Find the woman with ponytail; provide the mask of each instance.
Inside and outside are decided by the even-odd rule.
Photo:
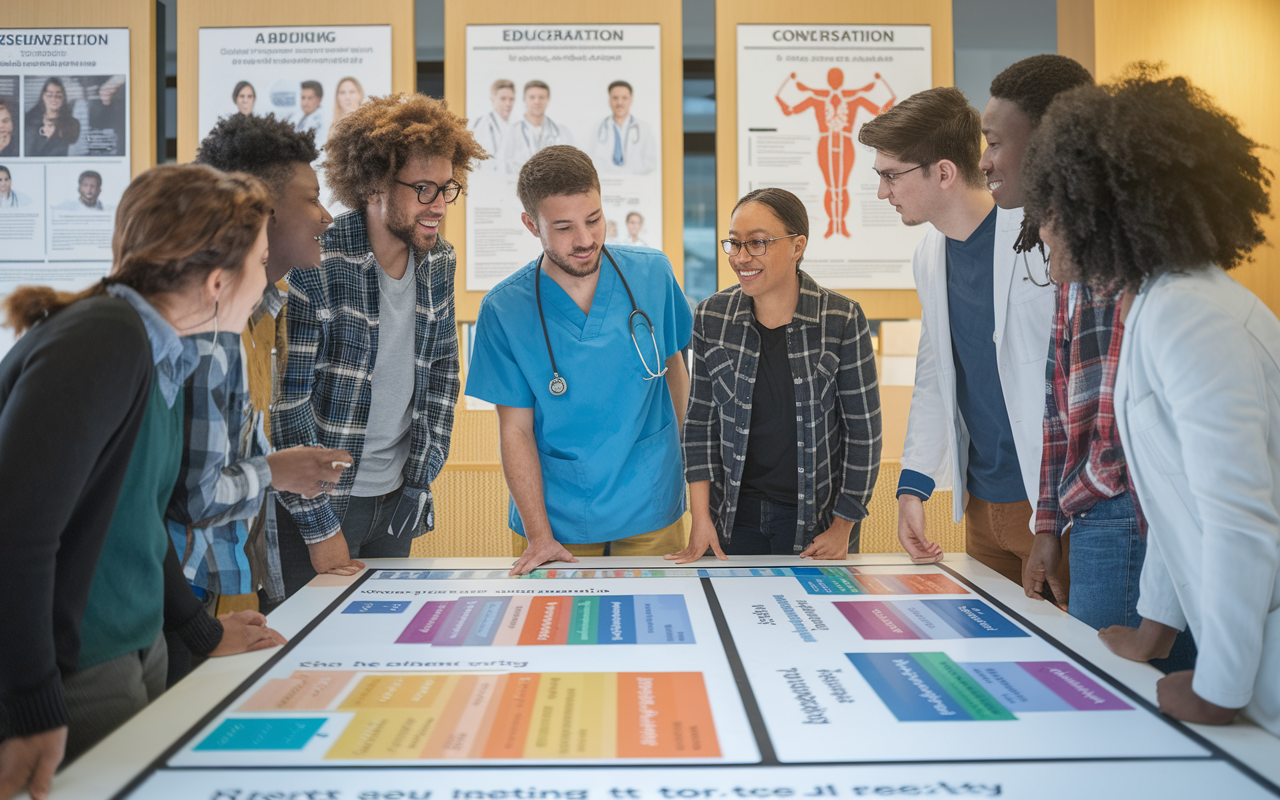
[[[0,800],[26,788],[38,800],[48,795],[52,774],[64,756],[74,758],[131,716],[164,688],[165,648],[161,627],[181,633],[195,651],[218,655],[270,646],[282,641],[254,611],[210,620],[184,581],[162,519],[178,471],[183,442],[182,387],[198,360],[181,337],[208,331],[243,329],[264,288],[270,194],[257,179],[197,165],[166,165],[144,172],[126,189],[117,213],[111,275],[78,295],[33,287],[18,288],[4,303],[8,322],[22,337],[0,364],[0,488],[5,516],[0,542],[12,566],[0,588],[0,764]]]

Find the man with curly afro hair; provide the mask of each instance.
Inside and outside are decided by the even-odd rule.
[[[1099,636],[1116,653],[1139,661],[1166,654],[1180,629],[1193,629],[1199,649],[1193,669],[1165,676],[1156,687],[1161,711],[1190,723],[1227,723],[1242,709],[1269,732],[1280,733],[1280,428],[1280,321],[1257,297],[1226,274],[1265,240],[1260,218],[1269,215],[1271,173],[1259,160],[1260,145],[1241,133],[1238,123],[1183,77],[1165,78],[1141,65],[1113,85],[1073,89],[1054,102],[1028,148],[1024,176],[1027,189],[1026,217],[1052,249],[1055,279],[1085,281],[1098,292],[1119,293],[1125,340],[1118,366],[1114,398],[1115,414],[1132,482],[1150,526],[1137,607],[1141,624],[1104,628]]]
[[[317,496],[282,491],[278,542],[286,597],[320,573],[351,574],[363,566],[358,557],[407,557],[413,538],[435,526],[429,487],[447,458],[459,385],[459,363],[454,307],[455,252],[438,232],[448,206],[463,192],[473,162],[487,157],[462,118],[451,112],[445,102],[419,94],[397,94],[370,100],[332,126],[325,146],[324,175],[336,201],[353,210],[339,216],[322,238],[322,268],[292,273],[287,315],[290,355],[273,415],[272,438],[275,446],[318,445],[350,452],[352,466]]]
[[[1045,584],[1072,615],[1095,628],[1137,623],[1138,574],[1146,546],[1142,520],[1129,488],[1124,452],[1116,429],[1112,397],[1122,338],[1116,317],[1119,310],[1113,294],[1093,292],[1087,284],[1071,283],[1057,287],[1048,369],[1055,378],[1046,384],[1042,453],[1032,549],[1023,578],[1024,592],[1030,597],[1046,596]],[[983,114],[983,132],[988,143],[981,163],[993,198],[1002,208],[1023,206],[1022,163],[1029,141],[1056,97],[1076,87],[1094,85],[1091,75],[1082,65],[1066,56],[1047,54],[1023,59],[998,74],[991,84],[991,99]],[[1048,283],[1047,265],[1034,230],[1024,230],[1018,246],[1029,259],[1023,266],[1027,280]],[[1165,672],[1188,668],[1194,661],[1194,644],[1189,633],[1181,636],[1169,658],[1154,663]],[[1067,565],[1070,586],[1056,576]],[[1070,529],[1069,548],[1064,548],[1063,534]]]

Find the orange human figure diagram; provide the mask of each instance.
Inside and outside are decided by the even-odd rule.
[[[823,238],[828,238],[837,233],[850,237],[845,221],[849,204],[848,181],[856,156],[852,134],[858,109],[863,108],[873,115],[889,111],[897,97],[879,72],[872,83],[857,89],[843,89],[844,75],[841,69],[832,67],[827,76],[829,88],[812,88],[796,80],[796,73],[792,73],[775,95],[784,115],[789,116],[813,109],[821,134],[817,151],[817,159],[825,181],[824,207],[830,223]],[[792,106],[780,96],[789,83],[794,83],[795,90],[807,97]],[[878,104],[867,96],[880,87],[889,97]]]

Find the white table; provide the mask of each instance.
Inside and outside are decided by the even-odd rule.
[[[56,778],[53,796],[59,800],[109,799],[279,651],[273,650],[210,660]],[[965,555],[949,554],[943,563],[1035,626],[1154,704],[1159,672],[1152,667],[1116,657],[1103,646],[1093,630],[1049,604],[1027,599],[1017,586]],[[1268,780],[1280,786],[1280,740],[1247,721],[1225,727],[1189,726],[1197,733]],[[281,606],[270,616],[270,624],[287,637],[293,637],[343,594],[354,580],[322,576]],[[368,561],[370,569],[497,569],[509,566],[511,559],[410,559]],[[660,559],[596,559],[582,559],[577,568],[669,568],[673,565]],[[789,557],[735,557],[728,566],[815,566],[815,562]],[[844,562],[819,562],[820,566],[904,565],[904,555],[878,554],[852,557]],[[1153,762],[1152,774],[1176,772],[1178,761]],[[826,780],[824,769],[812,768],[812,792]],[[1045,731],[1045,752],[1052,755],[1053,731]],[[710,558],[689,566],[712,567],[726,565]],[[695,767],[674,767],[660,772],[671,777]],[[1057,796],[1049,784],[1036,795],[1041,798]],[[837,796],[857,795],[842,783]],[[744,787],[740,796],[766,796]],[[609,794],[592,793],[588,800],[604,800]],[[867,794],[876,794],[876,788],[867,788]],[[272,800],[285,800],[287,793]]]

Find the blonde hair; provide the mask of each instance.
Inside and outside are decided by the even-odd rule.
[[[336,84],[334,92],[334,111],[331,120],[331,128],[340,120],[347,116],[349,112],[344,111],[338,99],[341,87],[345,83],[349,82],[353,84],[359,92],[363,102],[365,95],[362,85],[355,77],[349,76],[343,78]]]

